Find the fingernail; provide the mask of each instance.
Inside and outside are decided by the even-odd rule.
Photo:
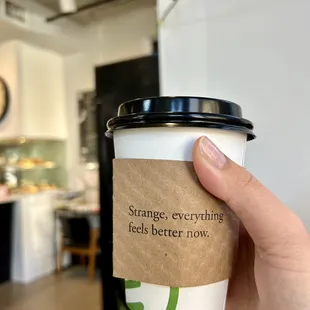
[[[217,146],[206,137],[202,137],[199,142],[200,151],[202,156],[211,164],[215,167],[221,169],[222,169],[226,162],[226,158],[222,152],[217,148]]]

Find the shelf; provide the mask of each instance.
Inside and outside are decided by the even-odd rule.
[[[10,138],[6,139],[0,139],[0,146],[5,147],[10,147],[19,146],[27,144],[41,143],[52,142],[59,142],[64,141],[64,139],[54,138],[55,137],[35,138],[31,138],[23,136],[19,136],[19,137]]]
[[[45,170],[54,169],[58,167],[57,165],[53,165],[49,166],[39,165],[32,167],[27,167],[29,168],[23,167],[22,167],[15,165],[4,165],[6,166],[1,166],[2,169],[13,170],[24,171],[41,170]]]
[[[56,139],[39,138],[37,139],[33,137],[14,137],[11,139],[0,139],[0,176],[3,184],[13,187],[23,183],[25,181],[30,184],[40,184],[42,180],[46,181],[47,183],[54,184],[58,187],[67,187],[66,148],[66,143],[64,140]]]

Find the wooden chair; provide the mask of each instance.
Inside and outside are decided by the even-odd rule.
[[[85,257],[89,258],[88,259],[88,276],[90,281],[94,280],[95,276],[96,264],[96,259],[97,255],[100,251],[99,243],[98,242],[100,234],[100,230],[97,224],[94,225],[94,221],[96,223],[100,220],[95,221],[93,217],[97,215],[89,215],[79,214],[79,212],[63,211],[56,211],[56,216],[60,221],[62,229],[60,248],[58,252],[57,263],[57,273],[60,273],[62,270],[62,266],[64,255],[67,252],[74,255],[80,256],[80,263],[85,264]],[[89,234],[83,238],[74,238],[72,231],[72,228],[70,224],[70,220],[78,219],[86,218],[89,224]]]

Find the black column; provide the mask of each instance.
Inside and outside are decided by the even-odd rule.
[[[2,283],[10,280],[11,274],[10,275],[11,265],[12,233],[12,219],[14,203],[5,203],[0,205],[0,283]]]

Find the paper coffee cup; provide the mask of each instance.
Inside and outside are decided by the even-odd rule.
[[[232,267],[233,254],[236,248],[238,237],[238,221],[227,206],[204,191],[195,177],[192,166],[192,149],[195,142],[200,136],[206,136],[216,144],[220,150],[239,165],[243,165],[246,145],[247,141],[255,138],[252,123],[242,118],[241,108],[232,102],[207,98],[173,97],[160,97],[134,100],[121,105],[117,116],[109,121],[107,135],[113,136],[115,151],[114,171],[113,254],[114,276],[126,279],[126,302],[130,309],[159,310],[223,310],[225,306],[228,283]]]

